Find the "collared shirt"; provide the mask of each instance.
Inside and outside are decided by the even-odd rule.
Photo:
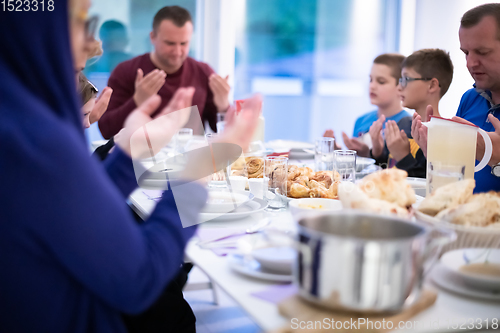
[[[491,92],[475,88],[473,88],[464,93],[461,99],[456,116],[466,119],[487,132],[493,132],[495,129],[488,119],[488,114],[492,114],[499,119],[500,115],[500,104],[494,104],[491,97]],[[474,177],[476,181],[475,193],[482,192],[486,192],[491,190],[500,191],[500,178],[496,177],[491,174],[491,167],[487,165],[482,170],[475,173]]]
[[[361,116],[356,120],[353,132],[353,137],[361,137],[363,134],[368,132],[373,122],[377,121],[379,117],[377,112],[379,111],[375,110],[365,114]],[[386,123],[388,120],[392,120],[398,123],[403,117],[412,117],[406,110],[401,110],[400,112],[390,117],[386,117]],[[384,125],[385,127],[385,122]]]

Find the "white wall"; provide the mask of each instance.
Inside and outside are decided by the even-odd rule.
[[[450,117],[454,116],[458,107],[462,94],[467,90],[471,88],[474,82],[466,67],[465,57],[459,46],[458,32],[462,15],[468,10],[474,7],[492,1],[472,0],[417,0],[415,12],[414,46],[413,51],[425,48],[438,48],[443,49],[449,52],[454,66],[454,75],[452,83],[448,91],[441,101],[440,106],[440,113],[445,117]]]

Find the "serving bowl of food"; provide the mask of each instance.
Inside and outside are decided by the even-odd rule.
[[[419,220],[435,225],[443,226],[454,230],[457,234],[457,241],[446,246],[445,251],[464,248],[500,248],[500,194],[492,191],[485,193],[472,194],[476,183],[473,179],[466,179],[461,181],[448,184],[437,189],[429,195],[420,203],[414,206],[415,210],[415,217]]]
[[[315,213],[326,213],[341,210],[343,206],[339,200],[333,200],[325,198],[301,198],[289,202],[289,208],[292,215],[297,216],[302,214]]]

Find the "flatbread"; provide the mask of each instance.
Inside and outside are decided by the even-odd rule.
[[[406,182],[407,172],[396,168],[392,168],[370,174],[363,178],[360,184],[360,188],[368,197],[381,200],[395,204],[402,208],[410,207],[416,200],[415,193],[411,185]]]
[[[370,197],[360,188],[354,184],[346,183],[341,183],[338,187],[338,196],[344,208],[348,208],[386,215],[396,215],[400,217],[407,218],[409,214],[408,210],[399,206],[398,204]]]
[[[475,181],[472,179],[466,179],[461,181],[448,184],[437,189],[423,200],[419,205],[418,210],[425,214],[432,216],[436,216],[440,211],[447,209],[453,209],[462,204],[466,203],[472,196],[475,185]]]
[[[473,195],[466,203],[452,208],[448,208],[440,212],[435,216],[438,218],[443,219],[455,224],[466,226],[484,227],[500,223],[500,198],[496,192],[491,191],[487,193],[481,193]]]

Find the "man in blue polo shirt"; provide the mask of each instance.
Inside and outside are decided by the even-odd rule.
[[[491,113],[495,118],[500,118],[500,3],[495,3],[478,6],[466,12],[462,17],[459,31],[460,47],[466,56],[467,68],[475,81],[474,88],[467,91],[462,97],[456,116],[471,122],[488,132],[495,132],[494,128],[488,117]],[[496,175],[492,174],[492,167],[488,166],[475,174],[476,185],[475,192],[486,192],[491,190],[500,191],[500,172]],[[412,136],[426,154],[427,138],[426,128],[421,123],[420,116],[414,116],[412,127]],[[478,155],[482,155],[484,143],[480,138],[478,144]],[[428,107],[428,111],[432,114],[432,109]],[[496,144],[494,150],[500,149]]]

